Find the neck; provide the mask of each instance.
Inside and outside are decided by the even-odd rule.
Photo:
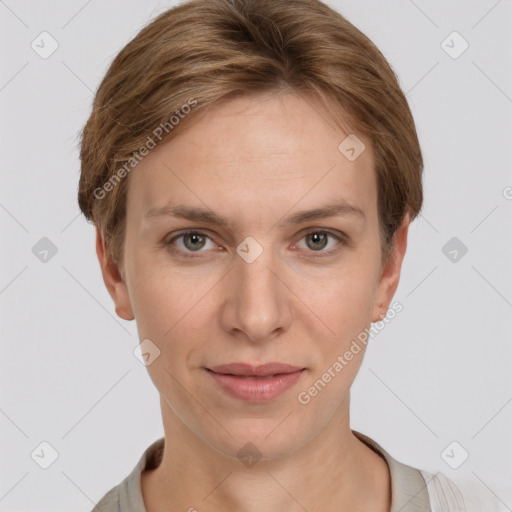
[[[143,472],[141,478],[142,492],[147,512],[162,512],[170,510],[197,510],[201,512],[231,511],[258,512],[263,510],[270,512],[339,510],[389,512],[391,500],[389,469],[384,459],[356,437],[350,429],[348,419],[348,406],[344,414],[336,414],[320,435],[299,447],[294,453],[244,461],[222,454],[193,433],[172,411],[166,402],[162,401],[165,432],[165,446],[161,464],[155,469]]]

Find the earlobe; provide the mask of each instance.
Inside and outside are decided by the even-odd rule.
[[[377,287],[372,318],[372,322],[376,322],[384,318],[398,286],[400,277],[401,269],[407,246],[407,238],[410,221],[410,217],[407,213],[405,217],[393,238],[393,248],[382,270],[380,278]]]
[[[103,278],[106,288],[113,300],[116,314],[121,318],[125,320],[133,320],[134,316],[126,284],[117,265],[110,255],[106,247],[105,241],[97,227],[96,229],[96,251]]]

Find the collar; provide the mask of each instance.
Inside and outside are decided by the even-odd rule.
[[[384,458],[390,470],[392,499],[390,512],[431,512],[430,502],[425,480],[419,470],[401,463],[393,458],[378,444],[370,438],[356,431],[352,431],[356,437],[379,455]],[[146,512],[142,496],[140,480],[142,471],[157,468],[162,459],[165,439],[162,437],[150,445],[144,452],[136,466],[128,476],[119,486],[120,511],[128,512]]]
[[[355,436],[379,455],[387,462],[389,468],[391,479],[391,488],[392,500],[390,512],[431,512],[430,501],[427,488],[427,484],[419,470],[401,463],[392,457],[378,444],[370,438],[356,431],[352,431]]]

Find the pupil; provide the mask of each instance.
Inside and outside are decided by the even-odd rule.
[[[203,236],[196,234],[190,234],[185,237],[185,245],[186,245],[188,249],[194,250],[199,248],[200,249],[204,244]],[[192,243],[190,244],[186,242],[190,240]],[[201,245],[201,241],[203,242]]]
[[[316,248],[324,248],[326,245],[327,237],[325,233],[314,233],[310,235],[313,242],[313,244],[320,244],[320,247],[313,247]]]

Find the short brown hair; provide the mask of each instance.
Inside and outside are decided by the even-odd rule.
[[[96,93],[91,114],[81,133],[81,172],[78,196],[80,209],[88,220],[92,220],[104,237],[109,253],[117,264],[121,266],[125,232],[127,179],[122,179],[152,139],[158,126],[163,128],[158,144],[170,139],[185,127],[188,120],[216,102],[241,94],[278,91],[286,87],[300,94],[307,93],[316,95],[330,111],[336,124],[345,129],[347,117],[353,129],[367,135],[372,145],[377,176],[379,224],[383,260],[391,253],[393,236],[408,212],[413,220],[419,213],[423,202],[422,181],[423,160],[412,115],[394,72],[382,54],[368,38],[340,14],[318,0],[192,0],[165,11],[144,28],[124,47],[111,64]],[[195,110],[187,116],[182,115],[186,105],[195,105]],[[179,115],[185,122],[172,123],[170,119]]]

